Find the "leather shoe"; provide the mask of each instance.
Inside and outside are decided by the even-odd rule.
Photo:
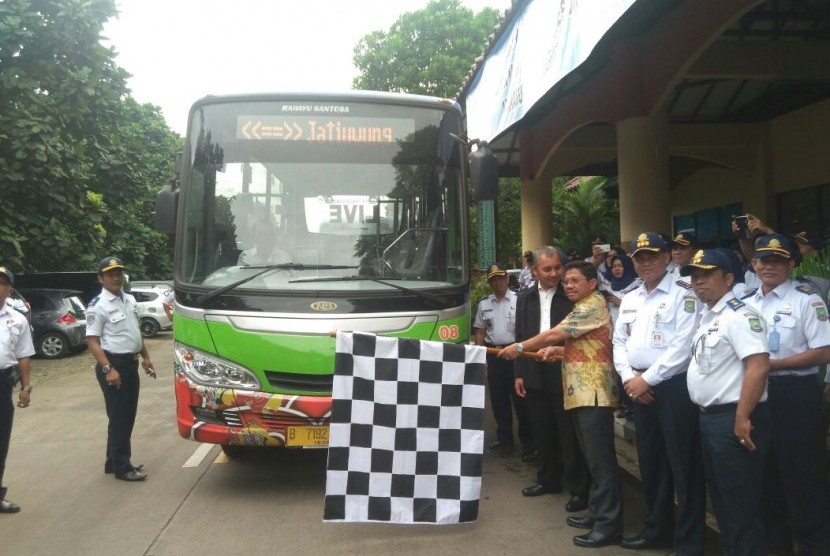
[[[573,537],[573,542],[576,546],[594,548],[600,547],[612,544],[618,544],[621,538],[621,534],[611,535],[603,535],[592,531],[589,533]]]
[[[497,441],[490,444],[489,447],[490,450],[498,450],[503,449],[512,448],[513,444],[512,442],[508,443],[509,442]]]
[[[620,546],[625,549],[638,550],[642,550],[658,548],[671,548],[673,543],[660,540],[643,538],[641,534],[636,536],[623,539]]]
[[[535,450],[522,450],[521,461],[527,463],[536,461],[538,457],[538,452]]]
[[[132,470],[128,472],[123,474],[115,474],[116,478],[121,480],[128,481],[143,481],[147,476],[146,474],[136,470]]]
[[[572,496],[566,504],[565,507],[566,511],[571,512],[577,512],[586,510],[588,507],[588,502],[586,497],[580,496]]]
[[[4,499],[0,500],[0,513],[16,513],[20,511],[20,506]]]
[[[581,529],[592,530],[595,520],[591,517],[587,515],[581,516],[569,516],[566,521],[569,526]]]
[[[138,466],[134,466],[131,468],[135,471],[141,471],[145,465],[141,464],[136,465]],[[113,469],[109,467],[105,467],[105,474],[110,474],[114,473]]]
[[[522,495],[528,497],[534,497],[543,495],[549,493],[553,493],[553,494],[561,492],[561,487],[552,486],[548,486],[540,484],[536,484],[531,486],[523,488],[522,491]]]

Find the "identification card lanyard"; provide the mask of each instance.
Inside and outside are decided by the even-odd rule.
[[[775,353],[779,350],[780,340],[780,335],[776,327],[777,324],[781,319],[779,315],[775,315],[773,319],[773,327],[768,336],[768,346],[771,353]]]
[[[661,313],[657,312],[654,315],[654,324],[651,341],[651,347],[656,348],[660,348],[664,347],[664,340],[662,331],[658,329],[660,314]]]

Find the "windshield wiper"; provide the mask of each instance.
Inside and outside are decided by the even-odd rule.
[[[280,270],[324,270],[357,268],[357,266],[337,265],[326,265],[295,263],[283,263],[279,264],[257,265],[245,265],[239,268],[252,269],[262,269],[255,273],[240,280],[213,290],[199,297],[196,301],[200,304],[207,302],[256,278],[271,271]]]
[[[352,275],[354,276],[336,277],[319,277],[290,280],[289,283],[335,282],[340,281],[370,281],[391,287],[417,296],[430,301],[439,306],[445,305],[437,296],[424,291],[411,288],[382,279],[375,277],[360,275]]]

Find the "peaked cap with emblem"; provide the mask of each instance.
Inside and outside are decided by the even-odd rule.
[[[635,256],[638,252],[643,251],[659,252],[667,250],[668,246],[663,237],[656,233],[650,232],[643,232],[636,239],[631,241],[631,257]]]
[[[487,276],[488,280],[491,278],[501,276],[506,276],[507,274],[505,265],[498,263],[494,263],[488,268],[488,272]]]
[[[14,276],[11,270],[10,270],[5,266],[0,266],[0,275],[4,276],[8,281],[12,286],[14,283]]]
[[[759,258],[767,256],[775,255],[789,259],[794,259],[794,252],[797,251],[797,247],[791,238],[782,234],[774,233],[762,236],[756,240],[754,248],[754,257]]]
[[[98,273],[101,274],[112,270],[119,269],[127,269],[123,263],[119,258],[112,256],[102,259],[98,264]]]
[[[677,233],[671,241],[671,245],[677,245],[685,247],[690,246],[696,246],[697,242],[695,233],[690,230],[685,230]]]
[[[727,272],[733,272],[731,262],[727,256],[717,249],[703,249],[696,252],[690,263],[684,266],[680,270],[681,276],[690,276],[696,269],[709,270],[721,269]]]

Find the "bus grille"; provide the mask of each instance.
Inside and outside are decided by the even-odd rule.
[[[265,375],[271,387],[286,391],[293,391],[312,392],[321,394],[330,395],[332,390],[333,379],[333,375],[320,375],[271,371],[265,371]]]

